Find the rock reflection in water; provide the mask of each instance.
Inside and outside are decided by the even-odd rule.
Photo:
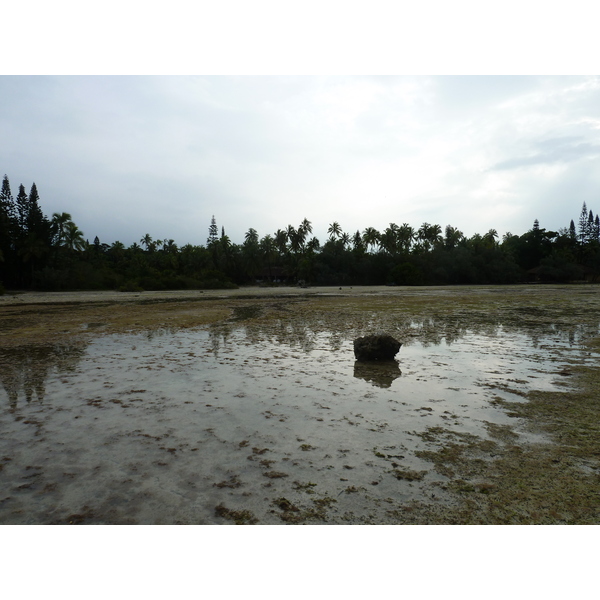
[[[10,409],[14,411],[18,407],[19,397],[24,397],[26,402],[31,402],[35,396],[40,403],[44,400],[46,381],[52,369],[56,369],[59,373],[73,370],[85,353],[85,346],[81,344],[75,345],[56,344],[47,346],[31,347],[18,347],[0,351],[0,383],[6,392],[9,401]]]
[[[359,361],[355,361],[354,366],[354,377],[365,380],[375,386],[383,388],[389,388],[396,379],[401,376],[401,371],[397,361],[393,360],[391,361],[375,361],[371,362]]]

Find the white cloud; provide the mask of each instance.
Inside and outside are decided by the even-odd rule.
[[[329,223],[337,219],[346,231],[406,222],[417,228],[423,222],[455,225],[468,235],[493,229],[523,233],[537,217],[552,230],[577,217],[583,199],[594,209],[600,177],[597,163],[600,150],[600,82],[599,78],[407,77],[197,77],[19,78],[1,77],[0,82],[0,159],[13,187],[36,181],[46,213],[67,210],[90,238],[99,233],[102,240],[138,241],[144,233],[175,239],[178,244],[204,242],[212,213],[235,242],[242,242],[244,231],[253,226],[263,235],[308,218],[323,241]]]

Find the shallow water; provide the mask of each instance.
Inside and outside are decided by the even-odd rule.
[[[0,418],[0,523],[223,523],[215,508],[250,511],[259,523],[282,523],[281,518],[296,514],[289,506],[315,510],[315,522],[386,522],[388,511],[414,501],[451,502],[441,487],[432,485],[445,479],[414,452],[434,447],[436,443],[422,434],[435,427],[490,439],[490,425],[509,426],[520,441],[550,442],[525,431],[520,422],[492,403],[495,398],[525,402],[523,394],[531,390],[550,390],[567,383],[570,361],[598,360],[581,349],[579,339],[590,332],[576,328],[504,326],[500,323],[457,327],[452,322],[410,321],[396,362],[380,365],[355,364],[352,348],[353,330],[291,320],[262,323],[254,320],[260,311],[240,311],[227,323],[208,328],[156,331],[143,334],[101,335],[87,343],[12,350],[1,357]]]

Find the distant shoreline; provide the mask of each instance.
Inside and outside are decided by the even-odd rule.
[[[292,286],[271,287],[253,286],[246,286],[235,289],[146,291],[138,292],[122,292],[110,290],[92,291],[41,292],[31,291],[7,292],[0,297],[0,306],[33,304],[108,303],[196,300],[222,298],[245,298],[328,295],[345,296],[374,295],[422,295],[432,291],[461,292],[466,290],[481,291],[492,290],[496,292],[531,287],[537,290],[571,287],[567,284],[515,284],[508,285],[402,286],[310,286],[306,287]]]

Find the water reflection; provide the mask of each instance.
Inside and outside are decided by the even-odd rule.
[[[398,362],[394,360],[392,361],[366,362],[355,361],[354,366],[354,377],[365,380],[375,386],[383,388],[389,388],[396,379],[401,376],[401,371]]]
[[[24,397],[25,401],[29,403],[35,398],[39,402],[44,401],[46,380],[53,369],[60,373],[72,371],[85,353],[85,345],[80,343],[75,345],[61,344],[22,347],[0,350],[0,383],[6,392],[11,410],[16,410],[20,398]]]
[[[327,353],[352,352],[347,346],[354,338],[376,331],[385,330],[402,342],[405,349],[415,344],[423,348],[442,345],[450,346],[469,335],[479,336],[487,339],[489,344],[513,334],[523,335],[531,348],[555,346],[558,353],[561,345],[573,347],[587,337],[597,336],[600,331],[599,323],[570,323],[571,317],[540,320],[540,312],[488,313],[473,311],[451,316],[429,316],[421,318],[400,318],[396,315],[371,313],[367,315],[347,314],[342,311],[333,314],[309,313],[264,319],[260,310],[246,310],[242,306],[229,321],[217,323],[208,328],[209,343],[214,357],[218,357],[220,349],[238,345],[251,346],[277,346],[300,350],[305,353]],[[42,402],[46,393],[46,381],[53,370],[60,373],[74,369],[86,352],[86,346],[82,341],[75,344],[57,344],[45,346],[0,349],[0,384],[6,393],[11,410],[15,410],[21,398],[28,402],[35,400]],[[401,374],[398,363],[394,361],[388,364],[355,364],[353,375],[381,388],[389,388]],[[157,337],[177,336],[177,330],[164,328],[146,331],[148,342]]]
[[[394,336],[406,346],[410,346],[416,339],[422,347],[438,346],[442,344],[449,346],[460,341],[467,335],[473,335],[494,338],[507,334],[523,334],[529,338],[532,346],[536,348],[541,344],[556,340],[573,346],[584,338],[599,335],[600,323],[595,325],[546,321],[527,320],[521,315],[509,318],[505,315],[472,312],[450,317],[442,316],[398,319],[383,315],[379,318],[359,319],[354,315],[349,318],[343,314],[329,315],[326,319],[319,315],[274,319],[241,323],[240,318],[211,326],[209,331],[212,347],[216,356],[221,345],[226,346],[234,332],[238,335],[242,333],[246,343],[253,344],[268,342],[300,349],[309,353],[322,346],[324,338],[330,351],[337,352],[341,350],[345,342],[378,331],[384,331]]]

